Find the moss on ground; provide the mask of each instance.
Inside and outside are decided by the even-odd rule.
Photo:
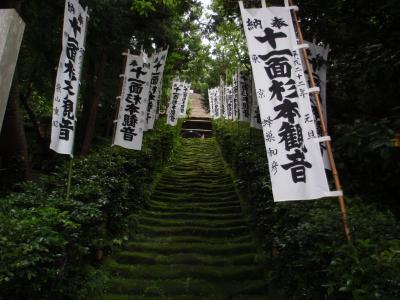
[[[183,139],[179,150],[174,160],[162,175],[151,199],[138,218],[139,222],[138,233],[133,241],[129,243],[127,249],[106,260],[105,264],[113,276],[106,294],[95,299],[101,300],[166,299],[182,300],[213,299],[243,299],[250,300],[267,299],[268,288],[264,277],[263,266],[256,262],[257,252],[231,178],[225,169],[223,161],[219,153],[215,139]]]

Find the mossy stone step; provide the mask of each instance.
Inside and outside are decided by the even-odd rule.
[[[197,168],[197,166],[192,166],[191,168],[187,167],[181,168],[179,166],[175,165],[176,166],[172,166],[164,171],[162,175],[173,178],[178,178],[186,175],[187,176],[198,176],[203,179],[212,179],[227,178],[230,176],[223,170],[208,169],[202,168]]]
[[[220,199],[216,201],[209,202],[203,203],[205,202],[199,202],[198,200],[188,201],[175,201],[171,202],[166,200],[152,200],[148,201],[147,205],[150,207],[163,207],[167,208],[169,207],[186,208],[190,207],[197,208],[218,208],[235,207],[239,207],[240,209],[240,202],[237,200],[226,200],[224,201]]]
[[[223,296],[230,295],[225,299],[229,299],[235,295],[239,295],[241,290],[248,286],[250,290],[251,287],[255,292],[259,293],[260,288],[267,291],[266,283],[261,280],[253,280],[227,281],[223,283],[218,282],[214,283],[207,280],[201,280],[189,278],[170,280],[148,280],[117,278],[110,279],[111,288],[108,292],[120,294],[127,294],[147,296],[169,296],[187,294],[198,296],[209,296],[207,295]],[[253,293],[247,293],[251,295]]]
[[[209,244],[215,244],[238,243],[242,243],[253,242],[253,239],[251,235],[246,235],[230,237],[229,236],[217,237],[212,237],[192,236],[194,235],[188,236],[179,236],[175,235],[163,236],[151,236],[141,233],[137,235],[137,240],[146,242],[151,241],[156,243],[169,242],[195,243],[199,243],[200,244],[204,243]]]
[[[168,265],[175,264],[173,265],[182,264],[198,265],[221,266],[250,265],[254,264],[256,257],[255,253],[235,254],[228,257],[225,255],[211,255],[191,253],[177,253],[170,255],[157,254],[151,253],[122,251],[115,256],[115,261],[121,264],[129,264],[133,265],[138,264],[157,264]]]
[[[243,218],[241,213],[229,213],[225,214],[217,213],[209,213],[177,212],[179,213],[174,212],[170,212],[158,211],[158,212],[145,209],[141,213],[142,216],[154,217],[155,218],[187,220],[193,220],[191,219],[202,220],[207,220],[211,222],[215,221],[226,220],[237,220]]]
[[[151,253],[155,252],[161,254],[168,255],[178,253],[207,254],[205,255],[230,255],[252,253],[254,252],[254,247],[253,243],[230,243],[218,244],[196,243],[163,242],[158,243],[156,242],[142,242],[138,241],[128,243],[127,250],[131,252],[140,252]]]
[[[171,186],[158,186],[155,191],[156,193],[160,191],[162,192],[166,192],[178,194],[192,193],[201,194],[204,196],[214,196],[224,194],[232,195],[236,195],[235,191],[233,186],[227,186],[223,188],[216,188],[211,186],[207,188],[205,187],[192,187],[188,185],[185,186],[181,185],[174,186],[170,185]]]
[[[182,179],[187,180],[195,178],[201,181],[201,180],[206,181],[221,180],[219,179],[224,180],[230,179],[227,174],[219,175],[215,175],[210,173],[208,174],[204,173],[200,174],[199,173],[194,171],[181,173],[173,172],[169,171],[162,176],[162,179],[169,180],[174,181],[172,180],[176,180],[178,181]]]
[[[132,265],[124,264],[120,264],[114,261],[110,261],[106,263],[106,265],[113,275],[126,278],[149,279],[157,280],[160,279],[181,279],[188,278],[205,279],[214,281],[237,280],[249,280],[262,279],[263,275],[262,266],[249,265],[233,266],[213,266],[203,265],[181,264],[176,265],[172,264],[158,264],[148,265],[138,264]]]
[[[170,188],[166,188],[162,189],[156,188],[155,193],[157,194],[164,195],[167,193],[170,195],[177,197],[186,195],[192,197],[199,197],[202,199],[208,197],[212,198],[227,197],[236,197],[237,199],[237,195],[233,187],[231,188],[223,189],[219,190],[207,189],[194,188],[192,189],[189,187],[176,187],[178,188],[168,187]]]
[[[183,295],[174,295],[173,297],[161,296],[154,296],[156,297],[148,296],[129,295],[115,294],[106,294],[90,299],[93,300],[223,300],[220,298],[214,298],[212,295],[210,299],[209,296],[203,296]]]
[[[151,196],[151,199],[157,201],[173,203],[181,203],[179,202],[191,203],[195,204],[196,203],[205,203],[203,204],[225,201],[234,201],[238,202],[237,196],[234,194],[227,196],[209,196],[206,198],[197,198],[192,194],[189,193],[185,194],[175,194],[167,193],[169,194],[162,193],[158,193],[156,194]]]
[[[169,184],[165,183],[159,182],[157,186],[157,190],[169,189],[173,188],[177,191],[181,191],[184,192],[188,190],[206,190],[208,191],[213,190],[220,191],[233,190],[234,188],[232,184],[233,183],[218,184],[210,182],[208,183],[203,183],[181,184],[177,184],[176,182],[170,183]]]
[[[240,213],[242,209],[238,206],[230,206],[221,208],[221,207],[217,208],[203,207],[172,207],[174,206],[166,207],[148,205],[146,209],[150,209],[154,211],[178,213],[181,212],[205,213],[219,213],[223,214],[232,213]]]
[[[179,227],[151,226],[139,224],[138,229],[143,233],[148,236],[166,236],[171,235],[190,236],[213,237],[228,237],[241,236],[249,234],[249,230],[247,226],[237,226],[217,228],[209,227],[199,227],[191,226]]]
[[[177,178],[178,177],[173,178],[173,179],[169,177],[170,178],[163,177],[159,180],[159,184],[165,184],[186,185],[197,184],[206,185],[210,185],[208,184],[215,185],[222,185],[227,184],[232,185],[232,182],[230,178],[222,178],[210,180],[209,178],[205,179],[189,177],[183,176],[185,177]]]
[[[141,216],[139,219],[139,223],[145,225],[152,226],[152,225],[156,226],[169,227],[189,227],[189,226],[193,227],[216,228],[223,228],[239,226],[247,226],[246,222],[242,219],[232,220],[220,220],[211,222],[208,220],[198,220],[194,218],[192,219],[185,219],[187,220],[177,219],[152,218],[145,216]]]
[[[230,192],[222,194],[213,194],[205,195],[205,193],[194,192],[180,193],[182,194],[165,191],[157,191],[157,193],[151,197],[154,199],[157,198],[169,200],[178,200],[176,201],[188,199],[192,200],[201,201],[205,203],[215,201],[217,201],[221,199],[224,200],[229,200],[238,199],[237,195],[232,192]]]

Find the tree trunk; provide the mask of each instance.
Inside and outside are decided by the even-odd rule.
[[[95,134],[96,120],[97,113],[100,101],[100,97],[103,83],[105,67],[106,67],[107,56],[106,49],[103,48],[101,51],[101,55],[100,64],[96,69],[95,75],[94,94],[89,105],[87,109],[84,109],[86,122],[83,128],[83,140],[82,144],[81,155],[86,155],[89,153],[94,135]]]
[[[1,150],[3,157],[4,166],[8,171],[10,183],[15,180],[16,181],[30,179],[31,176],[28,153],[28,148],[23,123],[23,121],[19,105],[18,74],[17,76],[17,70],[14,75],[14,79],[5,115],[3,127],[0,138]]]
[[[29,105],[28,101],[29,97],[29,95],[22,95],[21,93],[20,98],[21,104],[23,105],[28,115],[31,122],[36,135],[37,141],[41,147],[43,155],[44,156],[45,156],[50,152],[48,142],[47,144],[45,139],[42,135],[40,131],[39,124],[40,124],[36,117],[35,113],[34,112]]]

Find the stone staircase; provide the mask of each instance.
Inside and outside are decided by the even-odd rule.
[[[185,138],[207,138],[211,137],[213,133],[211,119],[207,118],[191,117],[182,124],[181,132],[181,136]]]
[[[101,300],[168,299],[180,300],[187,299],[237,299],[250,300],[267,299],[267,287],[262,265],[257,262],[257,251],[230,177],[226,172],[214,138],[208,139],[183,139],[181,147],[173,164],[165,170],[149,203],[140,216],[138,234],[134,240],[130,242],[127,249],[108,259],[105,263],[113,276],[107,294],[96,298]]]

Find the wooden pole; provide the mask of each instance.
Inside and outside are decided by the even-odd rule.
[[[333,154],[332,146],[330,141],[325,141],[325,145],[327,149],[327,153],[332,170],[332,174],[334,179],[336,191],[340,191],[342,190],[339,176],[335,162]],[[348,223],[348,217],[346,203],[343,195],[338,197],[340,207],[343,226],[346,239],[350,242],[351,240],[351,232]],[[319,92],[313,92],[316,101],[319,117],[321,121],[323,136],[328,136],[328,132],[322,108]],[[301,48],[304,57],[304,61],[306,66],[312,88],[317,86],[314,79],[312,75],[313,71],[312,66],[309,61],[307,52],[305,48]],[[292,10],[291,14],[292,13],[295,23],[300,44],[304,44],[304,40],[303,35],[301,29],[299,18],[296,12]],[[292,6],[294,1],[289,0],[289,4]]]

